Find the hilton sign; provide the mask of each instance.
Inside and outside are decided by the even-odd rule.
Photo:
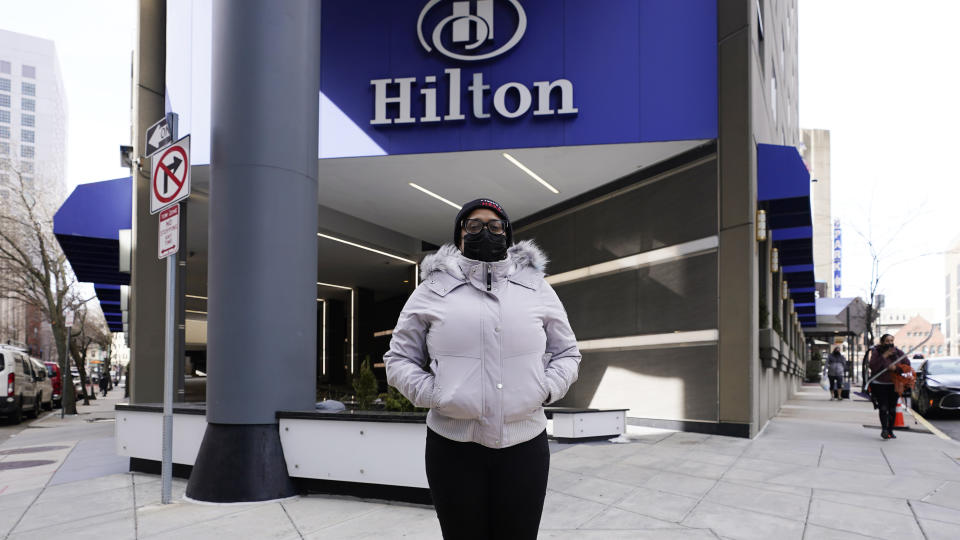
[[[431,32],[424,32],[424,19],[442,0],[430,0],[421,11],[417,25],[417,32],[420,43],[427,52],[435,52],[455,60],[467,62],[491,59],[505,53],[519,43],[527,27],[526,13],[518,0],[509,0],[509,4],[516,11],[516,29],[504,44],[493,50],[474,51],[494,41],[494,0],[486,0],[462,1],[449,2],[451,13],[440,19]],[[378,126],[460,121],[466,118],[461,105],[464,94],[462,84],[463,75],[460,68],[445,69],[447,104],[443,115],[438,110],[437,95],[438,75],[425,76],[421,84],[416,77],[383,78],[369,80],[374,90],[374,115],[369,124]],[[578,108],[574,106],[573,82],[563,78],[552,81],[538,81],[529,86],[518,82],[508,82],[498,86],[492,93],[492,112],[503,118],[512,119],[522,117],[534,107],[534,94],[537,98],[533,116],[561,116],[578,114]],[[492,87],[484,82],[484,73],[473,72],[468,87],[471,115],[478,119],[491,118],[491,111],[485,108],[485,97]],[[422,115],[417,118],[411,115],[414,85],[421,86],[419,93],[422,100]],[[551,107],[551,93],[559,93],[558,108]],[[388,105],[396,105],[397,114],[390,118],[387,113]],[[446,34],[455,51],[443,41]]]

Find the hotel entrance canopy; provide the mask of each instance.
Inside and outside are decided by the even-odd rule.
[[[809,328],[817,325],[817,305],[815,301],[815,286],[813,252],[813,232],[810,199],[810,175],[796,147],[766,144],[757,144],[758,206],[767,212],[767,223],[773,243],[779,254],[779,262],[798,316],[802,326]]]
[[[129,285],[130,274],[119,270],[120,242],[120,230],[131,228],[131,177],[83,184],[76,187],[54,216],[54,233],[70,263],[78,281],[92,283],[111,332],[123,331],[120,292],[121,285]]]

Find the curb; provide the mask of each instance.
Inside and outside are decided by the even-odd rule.
[[[944,440],[952,442],[957,442],[944,433],[929,422],[918,413],[911,408],[906,408],[907,412],[923,425],[927,429],[932,433]]]

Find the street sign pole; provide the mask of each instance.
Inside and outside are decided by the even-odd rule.
[[[174,368],[174,344],[176,318],[177,264],[176,252],[166,255],[166,284],[164,358],[163,417],[161,477],[161,504],[167,504],[171,503],[172,479],[172,452],[173,424],[172,409],[174,386],[173,376]],[[170,126],[172,142],[178,140],[177,121],[173,121]],[[184,163],[185,167],[189,170],[189,163]]]
[[[164,369],[162,459],[161,475],[162,485],[161,500],[162,504],[169,504],[171,500],[172,472],[172,448],[173,426],[172,410],[173,396],[174,341],[175,319],[175,304],[177,261],[176,254],[166,256],[166,300]]]

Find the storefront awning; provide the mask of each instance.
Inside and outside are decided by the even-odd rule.
[[[131,177],[84,184],[76,187],[54,216],[54,232],[79,281],[93,283],[104,314],[111,331],[122,332],[122,317],[120,303],[120,286],[129,284],[129,273],[120,273],[119,268],[119,230],[131,228]]]
[[[758,184],[758,207],[765,210],[771,239],[778,251],[778,258],[801,324],[806,327],[816,326],[816,306],[813,252],[813,234],[810,195],[810,175],[797,149],[791,146],[759,144],[757,148]]]

